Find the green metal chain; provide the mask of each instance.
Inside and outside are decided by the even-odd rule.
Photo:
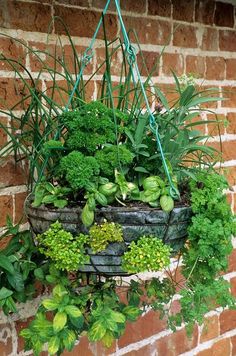
[[[140,86],[146,105],[147,110],[149,115],[149,122],[150,128],[156,138],[157,148],[160,153],[164,169],[166,175],[170,186],[170,194],[173,198],[178,199],[180,195],[178,190],[174,184],[169,171],[164,154],[162,147],[158,130],[158,125],[152,112],[149,104],[144,85],[142,81],[140,72],[137,63],[136,53],[135,49],[131,44],[122,18],[120,5],[119,0],[115,0],[116,8],[121,27],[122,33],[124,39],[125,51],[127,55],[127,60],[129,64],[133,80],[135,85],[135,78],[133,69],[135,70]],[[89,46],[84,53],[82,60],[82,65],[73,89],[71,93],[67,104],[64,111],[68,111],[69,107],[71,103],[72,99],[81,79],[84,69],[93,57],[93,47],[99,30],[102,24],[103,17],[106,13],[109,6],[111,0],[108,0],[105,6],[101,17]]]

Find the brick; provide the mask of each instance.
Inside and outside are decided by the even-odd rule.
[[[230,186],[232,186],[236,185],[236,167],[228,167],[224,169],[224,174],[227,179],[228,182]]]
[[[61,61],[62,55],[62,49],[58,46],[52,45],[54,44],[47,45],[43,43],[33,41],[29,41],[28,45],[31,49],[29,52],[30,67],[31,71],[35,72],[44,71],[48,71],[47,68],[49,68],[52,70],[56,69],[56,71],[60,72],[62,68],[60,63],[59,65],[59,61]]]
[[[216,26],[229,27],[234,27],[234,7],[232,4],[220,2],[216,2],[216,6],[214,16],[214,22]]]
[[[202,329],[200,337],[200,343],[202,343],[215,338],[219,336],[219,330],[220,332],[219,325],[219,320],[218,315],[216,315],[209,317],[205,318],[204,322],[202,326]]]
[[[18,336],[17,353],[23,352],[24,351],[24,347],[25,341],[24,343],[24,338],[20,336],[20,332],[24,329],[28,327],[29,323],[34,319],[34,317],[30,317],[30,318],[23,320],[16,320],[15,325],[16,331]]]
[[[206,79],[211,80],[223,80],[225,77],[225,62],[224,58],[220,57],[206,57]]]
[[[55,16],[61,17],[63,21],[67,25],[70,35],[74,36],[85,37],[92,37],[96,28],[98,21],[100,20],[101,14],[100,12],[92,11],[76,8],[72,8],[60,6],[55,5],[54,9],[55,11]],[[107,14],[105,18],[105,24],[106,32],[108,39],[114,39],[117,33],[117,23],[116,16],[112,14]],[[59,34],[66,34],[66,31],[62,23],[56,20],[55,25],[55,32]],[[102,27],[98,33],[97,38],[102,39],[104,38],[103,30]]]
[[[222,88],[223,93],[223,97],[227,100],[223,100],[221,103],[221,106],[224,107],[235,108],[236,104],[236,87],[232,87],[226,87]]]
[[[236,277],[234,277],[230,279],[231,289],[231,291],[232,295],[236,297]]]
[[[126,356],[144,356],[151,355],[151,353],[152,345],[148,344],[149,345],[144,346],[137,350],[134,350],[124,354]]]
[[[23,97],[24,99],[29,93],[29,91],[24,84],[20,79],[8,78],[0,78],[0,109],[6,109],[8,110],[14,106],[15,111],[16,110],[20,110],[25,109],[25,108],[24,104],[28,103],[29,103],[29,100],[25,101],[23,105],[22,101]],[[37,80],[38,88],[40,91],[41,82]],[[30,81],[26,80],[28,83],[30,86]]]
[[[142,57],[140,53],[138,53],[137,58],[138,66],[141,74],[143,75],[147,75],[147,72],[150,73],[152,73],[152,76],[158,76],[159,74],[159,67],[160,57],[159,53],[146,51],[142,51]],[[145,68],[144,63],[145,63],[147,70]]]
[[[17,62],[10,62],[11,64],[8,63],[8,62],[1,59],[0,64],[0,70],[13,70],[14,72],[14,67],[18,69],[16,70],[23,71],[24,69],[21,65],[17,65],[17,63],[22,64],[24,67],[25,63],[25,55],[26,57],[25,49],[22,44],[18,42],[8,38],[2,37],[0,37],[0,54],[5,57],[9,60],[13,60]]]
[[[219,47],[221,51],[230,51],[235,52],[236,50],[236,38],[235,31],[225,30],[220,30],[219,33]]]
[[[169,76],[173,76],[171,70],[175,72],[176,75],[180,76],[183,74],[184,68],[184,62],[183,57],[181,54],[171,53],[164,53],[162,57],[163,59],[163,65],[162,70],[165,75]]]
[[[228,113],[226,118],[228,122],[228,126],[226,128],[227,133],[232,134],[236,134],[236,113]]]
[[[137,33],[140,44],[141,43],[148,44],[146,43],[157,45],[168,45],[170,42],[171,29],[171,25],[169,21],[158,20],[158,21],[151,19],[143,17],[136,17],[124,16],[123,18],[127,29],[134,29]],[[132,41],[136,42],[135,38],[131,33],[130,37]]]
[[[215,1],[213,0],[196,0],[195,11],[195,21],[198,22],[209,25],[212,25],[213,23],[215,7]]]
[[[231,339],[232,351],[232,356],[236,356],[236,336],[233,336],[229,339]]]
[[[189,351],[197,346],[198,338],[198,328],[196,325],[194,328],[193,334],[191,338],[188,338],[187,334],[185,329],[182,329],[170,335],[164,337],[157,341],[155,346],[159,356],[160,355],[176,356],[188,351]]]
[[[191,0],[172,0],[173,8],[173,19],[187,22],[193,22],[194,18],[194,2]]]
[[[198,47],[197,40],[196,32],[196,28],[192,26],[186,25],[180,25],[174,30],[173,37],[173,44],[174,46],[183,47],[194,48]]]
[[[201,351],[197,353],[197,356],[213,356],[212,349],[208,349]]]
[[[89,7],[89,1],[87,0],[57,0],[57,3],[69,5],[74,5],[84,7]]]
[[[212,90],[212,85],[211,87],[207,86],[200,86],[200,91],[204,91],[206,92],[202,94],[205,96],[210,97],[219,97],[220,95],[218,90],[216,89],[218,88],[214,88],[214,90]],[[218,104],[218,101],[215,101],[211,102],[205,103],[202,105],[202,109],[205,108],[217,108]]]
[[[25,223],[27,221],[24,215],[24,206],[25,200],[28,194],[27,192],[22,192],[24,193],[19,193],[15,195],[15,223],[19,223],[20,222]],[[24,217],[24,221],[23,219]]]
[[[210,136],[216,136],[223,135],[225,132],[225,127],[226,119],[224,115],[217,115],[217,117],[214,115],[207,115],[207,120],[214,121],[216,122],[210,123],[207,124],[208,128],[208,132]],[[217,123],[216,121],[217,119]]]
[[[0,129],[0,147],[2,147],[7,141],[7,135],[5,130],[1,128]],[[0,126],[1,124],[5,126],[8,124],[8,119],[4,117],[0,117]]]
[[[236,271],[236,249],[234,249],[228,259],[228,272],[231,272]]]
[[[48,5],[38,3],[13,1],[9,1],[7,4],[7,13],[5,14],[4,23],[0,23],[0,26],[8,28],[19,29],[26,31],[41,32],[47,32],[49,24],[51,20],[51,7]]]
[[[235,80],[236,66],[236,59],[235,59],[231,58],[233,59],[228,59],[224,60],[226,61],[226,79],[231,80]]]
[[[0,327],[0,355],[3,356],[7,356],[13,353],[13,344],[14,340],[12,338],[12,329],[11,325],[7,323],[8,324],[1,324]]]
[[[236,145],[236,141],[227,141],[222,143],[222,147],[220,143],[220,142],[211,143],[210,146],[215,148],[221,151],[221,147],[222,149],[222,155],[223,161],[233,160],[235,159]]]
[[[53,93],[53,82],[50,81],[46,82],[47,90],[47,95],[52,99],[59,105],[64,106],[66,105],[69,99],[69,92],[67,91],[71,90],[71,86],[70,85],[68,89],[68,84],[66,81],[62,80],[58,80],[57,83],[57,87]],[[91,81],[89,82],[85,82],[84,85],[83,89],[85,90],[85,98],[87,101],[91,101],[93,97],[94,91],[94,83],[95,82]]]
[[[140,318],[135,322],[131,323],[127,323],[127,326],[124,335],[118,340],[118,344],[119,348],[122,348],[132,343],[139,341],[156,334],[164,330],[165,330],[167,325],[165,320],[161,320],[159,316],[159,313],[152,311],[150,311]]]
[[[130,1],[124,0],[120,0],[120,3],[122,11],[125,11],[137,13],[144,13],[146,10],[146,1],[144,0],[137,1],[135,0],[128,0]],[[107,0],[92,0],[92,7],[103,9],[105,6],[107,2]],[[111,1],[108,9],[114,11],[116,10],[115,3],[115,1]]]
[[[81,59],[84,54],[87,47],[83,46],[75,46],[76,54],[74,53],[73,48],[69,45],[65,45],[63,49],[63,60],[64,64],[66,67],[67,71],[71,73],[72,74],[78,73],[79,71],[77,60],[77,57],[81,62]],[[94,59],[92,58],[91,60],[84,69],[83,75],[84,74],[91,74],[93,71]]]
[[[8,215],[11,217],[12,217],[13,213],[13,201],[12,196],[8,195],[4,195],[0,196],[0,210],[1,214],[0,215],[0,227],[2,227],[6,225],[6,219]]]
[[[198,56],[194,56],[188,55],[190,56],[186,56],[186,74],[194,74],[195,77],[199,78],[203,78],[205,74],[205,58],[203,57]]]
[[[94,343],[90,343],[89,346],[89,352],[92,351],[93,355],[94,356],[96,355],[109,356],[114,353],[115,353],[116,349],[116,345],[117,343],[115,340],[111,346],[112,347],[107,348],[103,346],[101,342]],[[74,356],[79,355],[80,355],[79,353],[75,353]],[[80,354],[83,355],[83,352]]]
[[[236,328],[236,310],[224,310],[221,314],[219,318],[220,322],[220,334],[223,334],[228,331],[233,329]]]
[[[204,29],[202,37],[202,43],[201,48],[202,50],[213,51],[217,51],[219,46],[218,34],[218,30],[212,29],[214,28],[207,28],[209,27],[205,28]]]
[[[121,51],[115,51],[110,58],[110,66],[111,74],[114,75],[120,76],[122,67],[122,63],[124,60],[123,55]],[[102,67],[98,70],[97,74],[104,74],[104,73],[106,69],[106,57],[105,48],[97,48],[96,51],[97,61],[97,65],[96,69],[98,69],[100,65]],[[111,56],[111,52],[110,50],[110,54]]]
[[[171,15],[171,0],[148,0],[148,14],[154,16],[159,15],[157,16],[166,17],[170,17]]]
[[[16,163],[13,157],[10,157],[5,159],[0,162],[0,188],[8,187],[12,186],[21,185],[25,184],[27,179],[27,174],[26,167],[21,164],[23,163]]]
[[[160,84],[159,87],[165,96],[168,102],[171,106],[179,99],[179,95],[176,91],[176,87],[174,85],[168,84]]]
[[[228,338],[217,341],[212,347],[212,355],[215,356],[231,356],[231,348],[230,339]]]

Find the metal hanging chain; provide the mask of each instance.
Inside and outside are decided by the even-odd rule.
[[[149,115],[149,123],[151,131],[153,132],[156,138],[157,148],[160,152],[161,158],[166,176],[170,185],[170,194],[173,198],[178,199],[180,195],[179,191],[174,184],[169,171],[164,154],[162,147],[158,130],[158,125],[152,112],[149,104],[144,85],[142,81],[140,72],[137,63],[136,52],[134,48],[131,44],[122,18],[120,5],[119,0],[115,0],[116,8],[121,27],[125,47],[125,51],[127,55],[127,60],[131,70],[132,77],[134,84],[136,84],[133,69],[135,70],[140,86],[146,105],[147,110]],[[84,70],[87,65],[93,57],[93,47],[99,30],[102,24],[103,17],[106,13],[109,6],[111,0],[108,0],[105,6],[101,17],[91,41],[89,47],[85,51],[82,60],[82,65],[73,89],[69,97],[68,103],[65,108],[65,111],[68,111],[70,105],[75,92],[78,86]]]

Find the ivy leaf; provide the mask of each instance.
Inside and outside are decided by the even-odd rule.
[[[42,305],[48,310],[51,311],[56,310],[59,306],[59,304],[53,299],[46,299],[42,301]]]
[[[91,328],[88,333],[89,340],[92,341],[97,341],[102,339],[106,333],[106,329],[104,325],[101,320],[97,320],[97,321],[93,323]]]
[[[24,283],[23,278],[20,272],[16,271],[14,271],[14,274],[8,274],[7,277],[8,281],[13,288],[17,291],[20,292],[24,290]]]
[[[61,331],[64,327],[67,321],[67,314],[64,312],[57,312],[53,320],[53,328],[55,332],[57,332]]]
[[[72,330],[65,330],[63,333],[63,343],[65,347],[68,351],[72,351],[73,348],[75,344],[76,340],[76,335],[74,331]]]
[[[81,316],[82,314],[80,310],[80,309],[75,306],[71,305],[69,305],[65,307],[65,312],[70,316],[73,318],[77,318]]]
[[[48,351],[50,355],[54,355],[59,350],[60,344],[60,340],[58,336],[54,336],[50,338],[48,345]]]

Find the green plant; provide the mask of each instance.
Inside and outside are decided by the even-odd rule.
[[[56,207],[59,208],[63,208],[68,204],[68,200],[66,196],[71,192],[71,189],[66,187],[55,186],[49,182],[42,182],[37,185],[35,189],[34,196],[34,200],[32,204],[32,206],[37,207],[41,205],[42,204],[52,204]]]
[[[63,230],[62,225],[58,222],[54,222],[47,231],[40,235],[37,235],[36,239],[39,245],[39,251],[52,260],[56,268],[63,270],[72,271],[76,270],[88,260],[88,256],[86,256],[84,244],[85,245],[87,241],[87,237],[82,234],[74,237],[70,232]]]
[[[109,243],[116,242],[122,242],[123,240],[123,235],[122,230],[120,225],[116,224],[113,222],[110,223],[106,221],[105,222],[99,225],[95,223],[90,229],[89,232],[89,243],[91,247],[94,252],[98,252],[106,249],[106,248]]]
[[[1,249],[0,254],[0,306],[5,314],[18,311],[17,310],[16,302],[26,302],[26,300],[34,298],[35,293],[35,283],[36,277],[34,273],[38,267],[42,263],[42,259],[33,243],[32,237],[29,231],[19,231],[19,225],[13,225],[9,217],[7,220],[7,231],[0,236],[1,241],[5,247]]]
[[[137,242],[132,241],[127,252],[125,252],[122,258],[122,263],[123,269],[129,273],[136,273],[150,271],[157,271],[161,270],[166,267],[170,264],[170,254],[171,250],[169,246],[165,245],[159,238],[150,236],[150,237],[144,236],[139,238]]]

